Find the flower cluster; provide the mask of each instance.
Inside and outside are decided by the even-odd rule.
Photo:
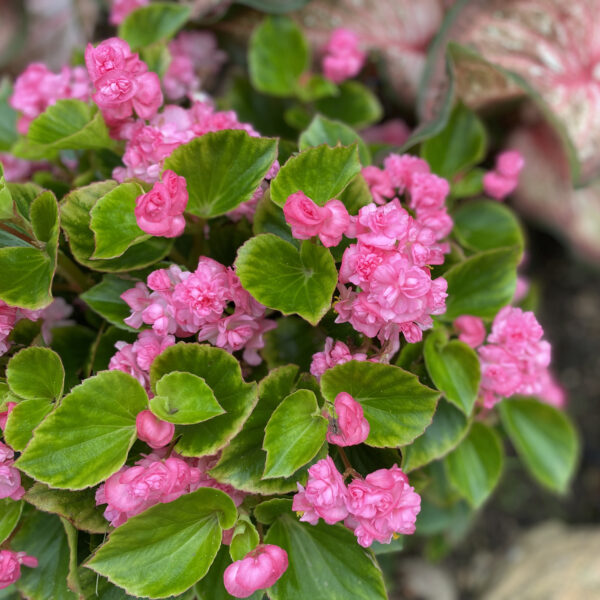
[[[33,568],[38,566],[38,561],[35,557],[28,555],[24,552],[15,552],[4,549],[0,551],[0,589],[6,588],[18,580],[21,575],[21,564]]]
[[[150,0],[111,0],[109,20],[110,24],[115,25],[120,25],[129,14],[139,8],[148,5]]]
[[[560,407],[564,404],[564,394],[553,378],[548,369],[551,356],[551,348],[549,343],[542,339],[544,331],[532,312],[525,312],[518,308],[508,306],[502,309],[494,319],[491,332],[487,337],[485,345],[481,345],[485,338],[485,328],[482,321],[475,317],[462,317],[454,322],[460,332],[459,338],[473,347],[479,346],[478,353],[481,365],[481,394],[484,407],[489,409],[502,399],[516,394],[527,395],[534,395],[547,402]]]
[[[21,483],[20,471],[16,468],[12,466],[14,462],[14,453],[12,449],[4,443],[0,442],[0,499],[5,498],[10,498],[14,500],[18,500],[24,495],[25,491]],[[9,407],[9,412],[14,406],[14,403],[11,403],[13,406]],[[6,427],[4,422],[2,428]]]
[[[517,151],[504,151],[496,159],[495,169],[485,174],[483,178],[483,184],[485,193],[496,200],[502,200],[516,189],[518,182],[518,176],[524,165],[524,160],[521,154]]]
[[[52,328],[57,327],[70,325],[74,322],[67,319],[73,311],[71,306],[67,304],[63,298],[56,298],[51,304],[44,309],[34,310],[25,309],[8,305],[0,299],[0,356],[9,350],[11,343],[8,338],[17,322],[24,318],[33,321],[42,320],[41,334],[44,340],[48,345],[52,339]]]
[[[353,218],[347,236],[357,238],[357,242],[345,249],[339,274],[340,301],[334,306],[338,314],[337,322],[350,322],[355,329],[369,337],[378,336],[382,343],[387,344],[390,354],[398,349],[400,332],[411,343],[422,340],[422,331],[432,327],[432,316],[444,313],[447,283],[443,277],[432,279],[429,265],[442,264],[449,245],[440,242],[452,229],[452,221],[446,210],[445,201],[449,188],[447,181],[430,173],[426,162],[413,156],[390,155],[385,161],[383,169],[368,167],[362,170],[371,189],[375,202],[360,209],[357,217]],[[413,216],[401,204],[399,198],[404,193]],[[357,289],[353,290],[346,284],[353,284]]]
[[[58,100],[63,99],[73,99],[88,101],[90,96],[90,83],[86,70],[82,67],[75,67],[63,66],[59,73],[54,73],[41,63],[31,63],[21,75],[16,79],[13,92],[10,98],[10,104],[13,108],[21,113],[17,125],[18,133],[26,134],[32,121]]]
[[[238,507],[245,495],[230,486],[218,483],[207,474],[208,469],[214,467],[215,457],[186,458],[173,454],[167,457],[164,449],[144,456],[132,466],[125,466],[106,480],[96,491],[96,505],[108,504],[103,516],[116,528],[130,518],[159,503],[167,503],[202,487],[214,487],[229,494]]]
[[[331,36],[324,49],[325,53],[322,60],[323,75],[335,83],[340,83],[347,79],[357,75],[364,65],[366,55],[359,47],[359,40],[357,35],[353,31],[342,28],[338,28],[332,32]]]
[[[136,200],[135,216],[138,225],[144,232],[154,236],[175,237],[180,236],[185,227],[185,220],[183,213],[188,203],[188,193],[185,179],[169,169],[162,174],[162,181],[155,183],[150,191],[140,196]]]
[[[151,119],[157,112],[163,102],[163,98],[158,74],[148,71],[147,65],[139,59],[138,53],[132,53],[128,43],[118,38],[111,38],[102,42],[95,48],[89,43],[85,52],[85,62],[96,91],[91,97],[100,108],[107,123],[114,127],[127,121],[134,111],[141,119]]]
[[[330,420],[330,424],[327,435],[327,442],[339,446],[349,446],[363,443],[367,438],[370,431],[369,422],[365,419],[362,406],[349,394],[345,392],[340,392],[336,397],[334,403],[335,416]]]
[[[343,521],[346,526],[353,530],[361,546],[368,547],[375,541],[382,543],[389,543],[395,534],[412,534],[415,530],[416,517],[420,510],[420,497],[409,484],[407,476],[395,465],[389,469],[380,469],[367,475],[364,479],[356,477],[347,487],[342,476],[330,456],[309,468],[309,476],[306,488],[298,483],[298,491],[293,500],[293,510],[302,514],[300,520],[315,525],[321,517],[328,525]]]
[[[237,598],[247,598],[256,591],[271,587],[278,580],[288,567],[288,557],[286,551],[278,546],[269,544],[260,544],[242,559],[234,562],[225,569],[224,576],[224,585],[229,594]]]
[[[185,272],[176,266],[155,271],[148,276],[147,285],[139,283],[133,288],[123,293],[121,297],[132,308],[132,315],[124,321],[129,325],[138,329],[143,323],[151,326],[158,336],[175,335],[180,338],[198,334],[198,341],[206,341],[231,353],[243,349],[243,359],[251,365],[257,365],[262,361],[257,351],[264,347],[263,334],[276,326],[275,322],[264,317],[265,307],[257,302],[242,286],[234,271],[207,257],[201,257],[195,272]]]
[[[352,353],[346,344],[340,341],[334,341],[332,337],[327,337],[325,343],[324,350],[313,355],[310,367],[310,371],[318,380],[325,371],[339,364],[343,364],[351,360],[364,361],[368,359],[366,353]]]
[[[171,61],[163,79],[163,86],[168,99],[174,101],[179,100],[192,95],[199,90],[204,80],[218,71],[226,59],[226,54],[218,49],[216,38],[212,32],[204,31],[190,31],[181,33],[169,43],[168,47],[171,57]]]
[[[318,236],[323,245],[327,247],[333,247],[339,244],[350,223],[350,217],[347,210],[342,202],[336,199],[331,199],[322,207],[317,205],[301,191],[288,196],[283,210],[286,221],[291,227],[294,238],[303,240]]]

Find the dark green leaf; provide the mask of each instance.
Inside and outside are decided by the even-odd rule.
[[[221,545],[222,530],[233,527],[237,512],[232,499],[222,491],[210,488],[202,488],[166,504],[159,504],[132,518],[111,533],[108,542],[102,545],[86,566],[105,576],[131,594],[139,596],[147,595],[158,598],[184,592],[206,574]]]
[[[549,405],[530,398],[504,399],[498,406],[503,425],[524,464],[533,477],[540,483],[551,490],[560,493],[566,493],[574,473],[579,452],[579,443],[576,431],[572,423],[564,413]]]
[[[7,539],[14,529],[19,521],[23,507],[23,503],[21,500],[17,501],[10,498],[4,498],[0,500],[0,543]]]
[[[80,382],[83,369],[87,362],[90,352],[90,348],[95,337],[94,332],[85,327],[77,325],[61,327],[52,329],[52,337],[51,348],[58,353],[61,358],[65,371],[65,382],[64,386],[65,392],[69,391]],[[116,351],[113,346],[113,354]],[[108,368],[108,360],[105,367]]]
[[[380,120],[383,113],[382,107],[377,97],[368,88],[358,81],[349,80],[342,83],[339,87],[339,95],[320,99],[315,102],[317,111],[330,118],[339,120],[359,129],[372,124]]]
[[[124,319],[130,316],[131,310],[129,306],[120,298],[121,294],[135,286],[135,281],[122,279],[116,276],[110,274],[104,276],[101,282],[79,296],[93,310],[109,322],[119,328],[129,331],[134,331],[134,329],[124,323]]]
[[[17,112],[9,105],[8,100],[12,93],[12,88],[8,78],[3,78],[0,82],[0,152],[9,151],[16,140],[18,136],[16,127],[18,116]]]
[[[273,499],[264,501],[255,507],[254,514],[258,522],[265,524],[271,524],[283,514],[292,514],[292,500],[287,498],[275,498]]]
[[[290,226],[287,223],[282,208],[270,200],[270,195],[267,191],[264,196],[260,199],[255,212],[253,222],[253,232],[255,236],[262,233],[271,233],[296,246],[299,247],[300,241],[292,237]]]
[[[171,169],[181,176],[186,178],[189,199],[186,211],[202,218],[210,218],[224,214],[234,209],[241,203],[250,199],[268,172],[277,157],[277,139],[252,137],[243,130],[226,130],[206,134],[176,148],[165,162],[165,169]]]
[[[365,443],[377,447],[394,447],[408,444],[424,432],[431,422],[434,414],[439,394],[435,391],[420,384],[416,376],[392,365],[369,362],[351,361],[328,370],[321,377],[321,387],[324,397],[332,403],[340,392],[347,392],[362,405],[365,417],[370,424],[370,434]]]
[[[191,13],[191,7],[175,3],[159,2],[153,3],[139,8],[128,14],[124,21],[119,25],[118,36],[126,41],[135,49],[142,48],[158,41],[172,37],[187,21]]]
[[[302,244],[300,252],[291,244],[272,234],[262,234],[250,239],[240,248],[235,264],[237,273],[244,288],[257,300],[266,306],[280,311],[284,314],[296,313],[315,326],[330,308],[332,296],[337,282],[337,272],[334,261],[329,250],[306,241]]]
[[[11,358],[7,367],[7,381],[12,391],[23,398],[30,399],[41,399],[52,400],[57,399],[61,396],[64,382],[64,371],[60,357],[53,351],[47,348],[32,347],[22,350]]]

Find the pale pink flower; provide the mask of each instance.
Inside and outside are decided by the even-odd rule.
[[[109,19],[110,24],[117,26],[121,24],[124,19],[133,11],[141,7],[148,5],[149,0],[111,0],[110,14]]]
[[[118,351],[109,360],[108,370],[119,370],[128,374],[137,379],[140,384],[146,388],[149,388],[149,377],[147,372],[140,368],[137,362],[137,358],[132,345],[122,341],[119,341],[114,344]]]
[[[517,177],[525,164],[524,158],[518,150],[509,150],[503,152],[497,156],[495,168],[497,172],[505,177]]]
[[[308,479],[306,489],[298,482],[298,492],[294,495],[292,510],[302,514],[300,520],[315,525],[320,517],[328,524],[334,524],[345,519],[348,514],[345,501],[347,491],[341,474],[337,469],[330,456],[321,460],[308,469]]]
[[[159,419],[149,410],[143,410],[136,416],[136,423],[137,435],[139,439],[145,442],[152,448],[161,448],[169,444],[173,437],[175,430],[174,424]]]
[[[26,493],[21,483],[21,478],[19,470],[12,466],[12,461],[8,460],[0,465],[0,498],[10,498],[14,500],[19,500]]]
[[[237,598],[247,598],[256,591],[269,588],[281,577],[288,567],[288,557],[286,551],[277,546],[268,544],[261,544],[247,554],[243,559],[234,562],[226,568],[223,576],[225,588],[229,594]]]
[[[325,247],[333,247],[338,245],[341,241],[343,235],[349,226],[350,220],[349,214],[346,208],[342,202],[336,199],[330,199],[323,207],[327,213],[318,235],[319,239]]]
[[[378,207],[374,204],[370,204],[361,208],[358,213],[357,226],[357,239],[365,245],[383,249],[393,249],[398,242],[402,244],[407,240],[412,219],[406,210],[402,208],[398,200],[394,199],[386,204]]]
[[[336,397],[334,402],[335,416],[329,427],[327,435],[327,442],[340,446],[347,446],[356,445],[362,443],[367,439],[370,429],[369,423],[364,417],[362,406],[349,394],[345,392],[340,392]]]
[[[330,337],[326,338],[324,350],[313,355],[310,368],[310,372],[318,379],[327,370],[339,364],[343,364],[351,360],[364,361],[367,359],[367,355],[363,353],[358,353],[352,354],[346,344],[340,341],[335,341]]]
[[[381,469],[367,475],[364,480],[356,479],[347,487],[346,504],[349,516],[346,520],[346,525],[353,529],[360,545],[367,548],[375,541],[382,543],[389,543],[394,534],[414,534],[416,518],[420,510],[421,498],[409,484],[408,477],[395,465],[389,469]]]
[[[358,74],[362,68],[366,59],[366,55],[359,47],[359,38],[353,31],[343,28],[338,28],[332,32],[331,36],[324,49],[325,53],[322,62],[323,74],[329,79],[335,83],[340,83],[345,80]]]
[[[143,282],[137,282],[134,287],[122,293],[120,297],[125,301],[132,310],[132,314],[123,321],[132,328],[140,328],[143,322],[142,314],[145,309],[150,305],[152,301],[148,290],[146,286]]]
[[[430,173],[417,172],[412,175],[409,188],[410,196],[410,208],[417,211],[424,210],[431,211],[438,210],[444,207],[445,200],[449,193],[450,187],[447,180]]]
[[[361,136],[366,143],[373,144],[384,144],[401,147],[410,137],[411,131],[408,125],[401,119],[390,119],[378,125],[372,126],[361,131]]]
[[[163,352],[166,348],[175,344],[175,337],[172,335],[161,336],[152,330],[145,330],[139,333],[137,340],[132,344],[132,350],[136,356],[136,361],[141,370],[149,371],[151,365],[155,358]]]
[[[401,194],[406,189],[410,189],[412,184],[413,176],[417,173],[430,173],[430,168],[427,162],[422,159],[412,155],[406,154],[402,155],[394,154],[390,154],[384,161],[384,167],[386,172],[393,187],[397,188]]]
[[[20,568],[21,564],[33,568],[38,566],[38,562],[37,558],[28,555],[24,552],[15,552],[5,549],[0,551],[0,589],[6,588],[15,582],[20,578],[21,574]]]
[[[390,181],[388,173],[386,171],[374,166],[368,166],[363,168],[361,172],[368,186],[376,204],[380,205],[384,204],[395,195],[395,191]]]
[[[521,154],[517,151],[505,151],[496,157],[496,163],[495,170],[486,173],[483,178],[483,184],[485,193],[496,200],[502,200],[516,189],[518,182],[518,176],[524,165],[524,160]]]
[[[566,391],[556,380],[549,370],[542,372],[540,385],[541,389],[537,396],[539,399],[546,403],[561,409],[565,407],[567,400]]]
[[[476,348],[484,342],[486,335],[485,325],[479,317],[464,315],[455,319],[453,324],[455,328],[459,333],[458,339],[473,348]]]
[[[63,327],[74,325],[75,321],[67,318],[73,313],[73,307],[66,302],[63,297],[56,297],[50,305],[41,311],[41,317],[43,321],[41,329],[42,336],[46,344],[50,344],[52,340],[52,329]]]

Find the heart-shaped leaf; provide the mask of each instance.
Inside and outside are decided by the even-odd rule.
[[[407,445],[424,432],[431,423],[440,393],[421,384],[416,376],[396,366],[370,362],[349,361],[326,371],[321,378],[321,388],[323,396],[332,403],[340,392],[347,392],[363,407],[364,415],[370,426],[370,432],[365,444],[377,447],[393,447]]]
[[[266,306],[280,311],[284,314],[296,313],[315,326],[330,308],[332,296],[337,282],[337,272],[334,260],[328,249],[305,241],[299,250],[291,244],[272,234],[262,234],[248,240],[239,250],[235,265],[237,274],[244,288],[257,300]]]
[[[85,565],[125,589],[131,595],[159,598],[182,593],[204,576],[215,558],[221,544],[222,530],[232,527],[235,523],[237,511],[231,498],[219,489],[201,488],[166,504],[159,504],[132,518],[112,532],[108,540]]]
[[[104,276],[101,282],[79,296],[91,309],[109,322],[120,329],[128,331],[136,331],[124,323],[124,319],[130,316],[131,310],[129,306],[120,298],[121,294],[135,286],[135,281],[122,279],[114,275],[110,274]]]
[[[208,420],[225,412],[216,399],[211,389],[202,378],[187,372],[170,372],[156,382],[156,396],[150,401],[150,408],[155,415],[165,421],[178,424],[193,424]]]
[[[7,381],[13,393],[25,399],[37,399],[54,400],[60,398],[63,388],[65,374],[60,357],[52,349],[36,347],[30,347],[22,350],[11,358],[8,364],[6,372]]]
[[[330,118],[337,119],[353,127],[363,128],[380,120],[383,112],[382,107],[377,97],[368,88],[358,81],[349,80],[341,83],[337,94],[319,99],[315,102],[316,110]]]
[[[34,399],[20,402],[15,406],[9,415],[4,430],[5,441],[16,451],[22,451],[31,439],[33,431],[53,409],[53,405],[45,399]]]
[[[137,380],[122,371],[106,371],[87,379],[63,398],[60,405],[35,430],[34,437],[16,463],[19,468],[35,479],[56,488],[77,490],[92,486],[106,479],[124,464],[129,450],[136,438],[135,420],[138,413],[147,407],[147,394]]]

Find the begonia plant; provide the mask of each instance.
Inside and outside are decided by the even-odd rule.
[[[565,410],[565,393],[551,373],[551,348],[533,311],[527,280],[517,271],[525,256],[525,237],[517,216],[502,201],[513,192],[526,165],[517,150],[489,153],[485,126],[476,114],[451,98],[444,117],[411,135],[404,124],[380,124],[383,109],[366,75],[372,60],[355,31],[338,28],[313,57],[300,26],[288,16],[265,16],[251,34],[245,67],[222,71],[228,57],[210,31],[197,30],[189,4],[118,0],[112,3],[113,37],[94,42],[57,73],[33,62],[0,94],[0,429],[0,598],[246,598],[279,600],[388,598],[378,556],[423,544],[447,545],[465,530],[501,479],[505,454],[514,450],[535,481],[555,493],[566,493],[577,461],[577,436]],[[222,94],[208,95],[209,81],[220,78]],[[277,3],[246,2],[267,9]]]

